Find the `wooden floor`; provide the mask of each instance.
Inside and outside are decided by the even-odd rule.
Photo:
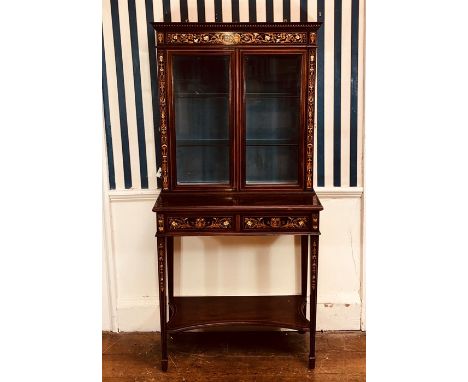
[[[307,370],[308,334],[300,334],[294,332],[188,332],[170,335],[168,340],[169,356],[169,371],[163,374],[160,369],[160,344],[159,333],[103,333],[102,340],[103,382],[198,381],[220,381],[224,382],[261,381],[365,381],[365,332],[337,332],[317,333],[316,370]]]

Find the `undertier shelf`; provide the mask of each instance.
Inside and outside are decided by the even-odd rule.
[[[287,295],[285,296],[221,296],[199,297],[174,297],[170,310],[171,317],[167,325],[167,329],[174,332],[212,326],[237,325],[268,326],[301,330],[309,330],[309,321],[305,317],[306,302],[304,297],[297,295]]]

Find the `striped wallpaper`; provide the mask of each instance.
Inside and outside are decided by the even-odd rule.
[[[317,85],[314,187],[362,187],[363,97],[364,0],[103,0],[103,25],[102,84],[105,140],[107,152],[108,180],[110,189],[153,189],[160,186],[156,175],[160,162],[158,128],[159,124],[155,37],[150,21],[230,22],[247,21],[324,21],[318,35]]]

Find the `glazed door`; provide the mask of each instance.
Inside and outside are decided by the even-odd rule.
[[[169,85],[172,90],[171,120],[172,130],[172,146],[175,151],[173,157],[176,163],[172,165],[173,177],[173,189],[183,189],[212,188],[233,189],[233,170],[231,165],[233,157],[233,90],[232,81],[234,60],[233,52],[182,52],[178,51],[170,53],[171,82]]]
[[[305,89],[305,85],[303,80],[305,57],[303,52],[256,52],[242,51],[241,56],[241,66],[243,74],[243,84],[242,88],[243,110],[242,148],[244,161],[242,180],[243,188],[284,188],[296,189],[303,188],[303,151],[302,147],[303,125],[303,109]]]

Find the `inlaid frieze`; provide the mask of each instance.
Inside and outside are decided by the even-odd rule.
[[[188,230],[225,230],[233,228],[233,221],[232,217],[169,217],[168,222],[169,230],[175,231]]]
[[[305,217],[287,217],[284,216],[280,217],[243,217],[243,228],[247,230],[254,230],[277,229],[284,229],[299,230],[308,228],[309,218],[304,216]]]
[[[307,43],[307,33],[303,32],[197,32],[193,33],[166,33],[166,44],[170,44],[209,45],[233,45],[256,44],[302,44]]]

